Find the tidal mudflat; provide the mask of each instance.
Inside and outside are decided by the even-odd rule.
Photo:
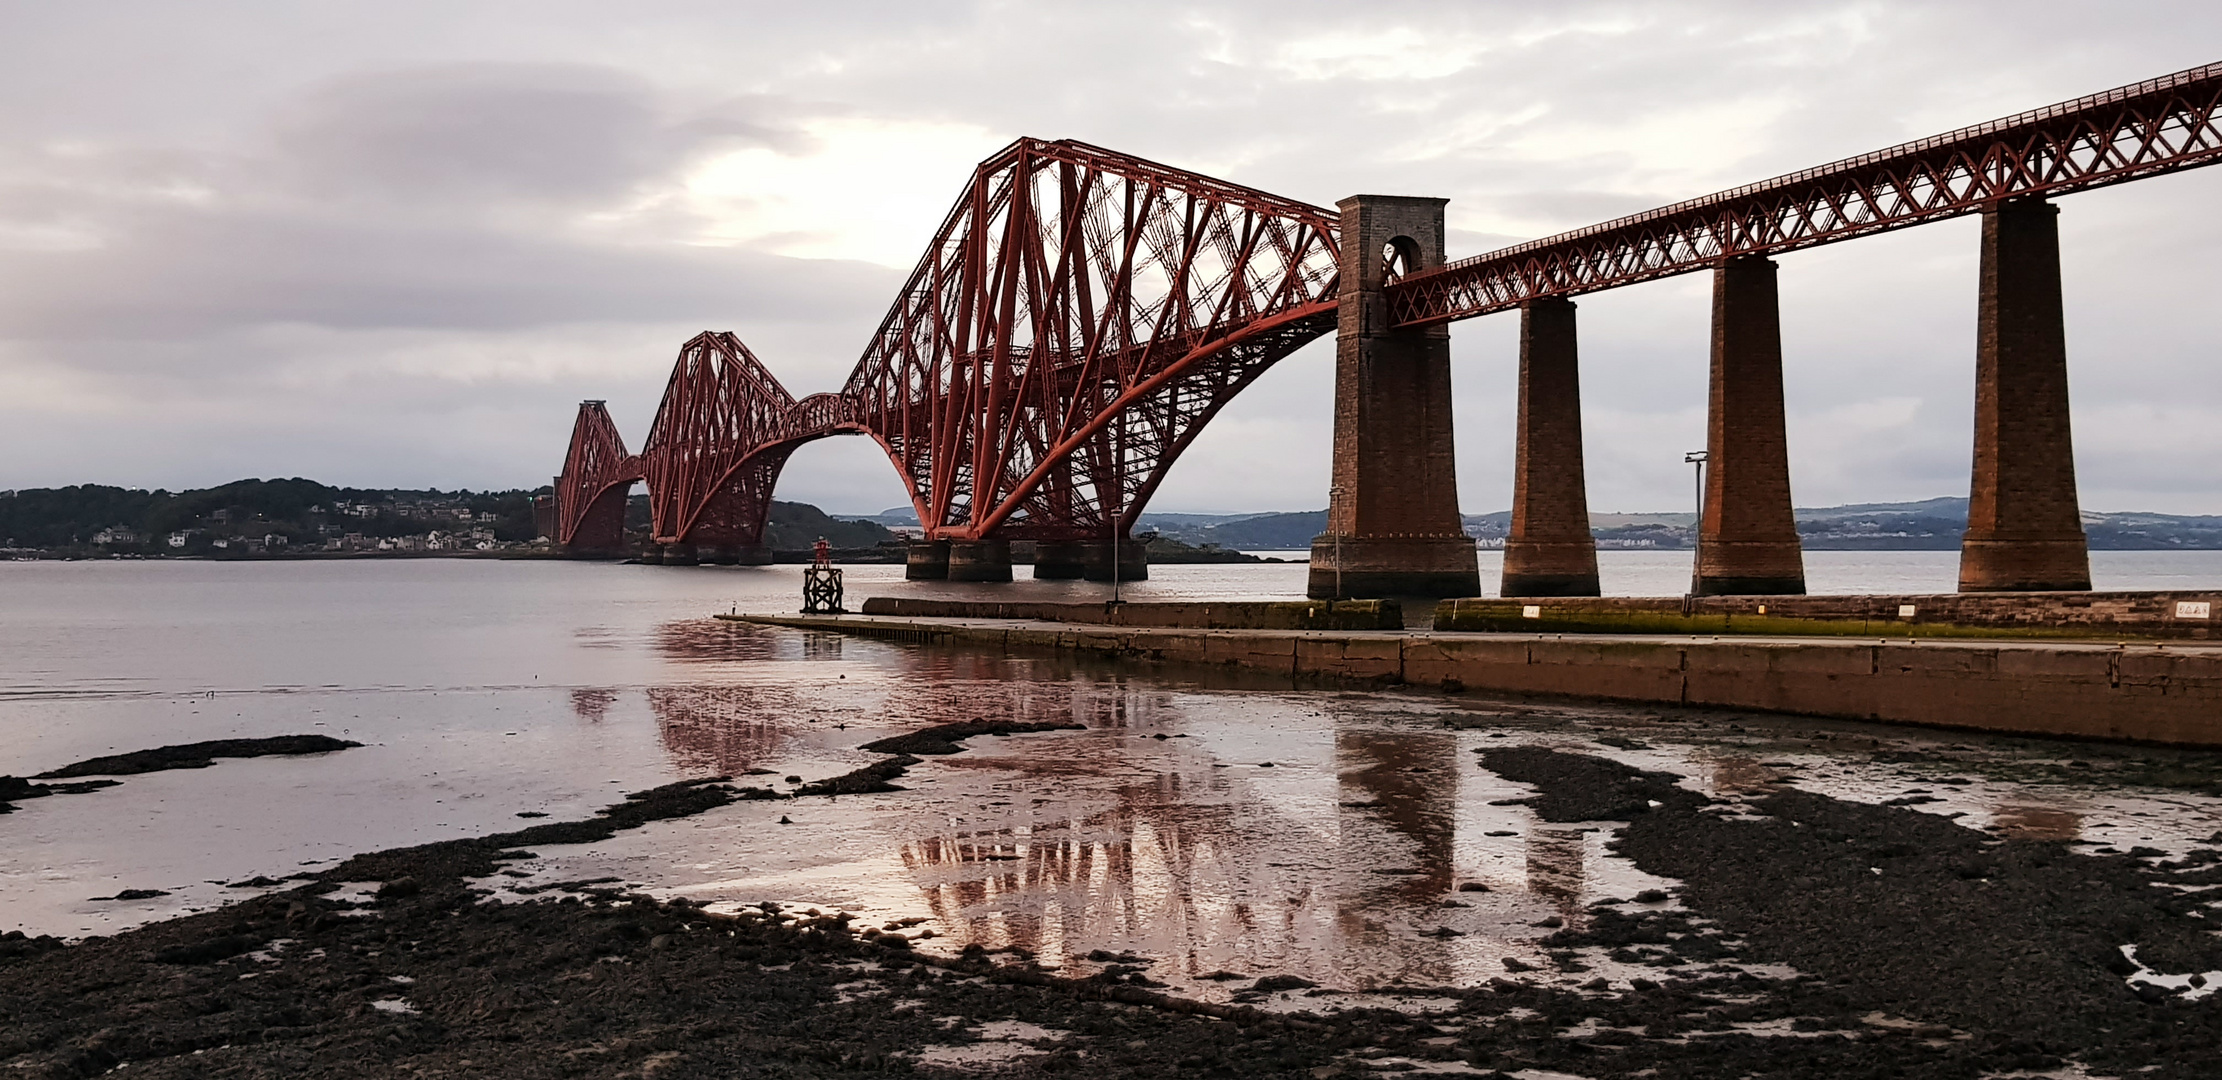
[[[133,1075],[799,1075],[946,1070],[1093,1075],[1330,1075],[1412,1070],[1562,1076],[2204,1075],[2221,1051],[2222,756],[2154,748],[1999,738],[1696,710],[1625,709],[996,658],[695,619],[676,595],[565,624],[523,619],[507,638],[385,642],[386,662],[257,689],[237,671],[212,699],[177,674],[61,693],[15,675],[8,720],[82,720],[9,745],[8,773],[187,741],[329,731],[361,748],[122,777],[115,787],[26,801],[0,827],[16,839],[0,882],[15,931],[0,949],[0,1063],[38,1075],[96,1075],[127,1061]],[[65,848],[78,863],[30,863]]]
[[[123,1063],[159,1075],[728,1075],[746,1063],[802,1075],[903,1070],[1096,1075],[1354,1075],[1404,1069],[1544,1076],[1890,1075],[2199,1075],[2222,1049],[2222,945],[2222,758],[2178,751],[1943,736],[1746,715],[1628,711],[1439,695],[1322,692],[1314,719],[1288,716],[1302,695],[1266,694],[1263,714],[1196,726],[1175,711],[1072,708],[1092,684],[1072,671],[1026,706],[969,696],[984,721],[921,736],[885,719],[850,725],[857,767],[828,778],[754,770],[651,790],[594,816],[354,858],[223,908],[79,943],[11,941],[1,1062],[87,1076]]]

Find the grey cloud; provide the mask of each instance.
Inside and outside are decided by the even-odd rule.
[[[689,245],[700,224],[654,209],[614,236],[573,227],[587,211],[653,199],[688,163],[723,145],[807,153],[795,132],[810,117],[842,112],[876,121],[958,123],[1003,136],[1077,137],[1324,205],[1357,190],[1451,197],[1453,255],[1469,254],[2205,61],[2222,20],[2212,4],[2154,3],[2136,20],[2094,20],[2087,5],[2033,0],[2001,20],[1992,5],[1889,2],[1403,3],[886,4],[842,10],[680,1],[635,11],[566,0],[534,5],[529,35],[507,7],[403,3],[372,8],[247,4],[128,9],[166,49],[134,64],[86,64],[106,46],[100,22],[51,5],[15,22],[0,54],[0,131],[18,158],[62,142],[93,147],[90,157],[0,162],[0,226],[34,225],[44,249],[0,252],[0,385],[12,356],[75,371],[143,370],[155,354],[177,371],[263,371],[287,355],[237,347],[259,325],[312,323],[373,369],[399,329],[466,349],[556,353],[582,320],[610,326],[610,366],[460,386],[392,375],[375,422],[354,426],[348,393],[268,392],[264,406],[338,432],[323,465],[360,482],[526,483],[552,470],[572,396],[610,396],[636,438],[677,338],[690,325],[734,328],[798,386],[836,383],[893,293],[895,273]],[[1943,224],[1782,259],[1795,489],[1801,501],[1924,497],[1965,485],[1973,320],[1972,235]],[[2138,183],[2065,201],[2070,327],[2087,505],[2118,509],[2153,492],[2181,510],[2217,505],[2202,462],[2221,450],[2222,388],[2195,323],[2222,235],[2205,225],[2220,173]],[[1706,307],[1702,277],[1590,296],[1582,302],[1593,504],[1622,510],[1682,506],[1688,494],[1679,456],[1703,425]],[[1175,472],[1157,501],[1164,509],[1271,509],[1320,503],[1328,416],[1324,355],[1303,355],[1238,399]],[[254,459],[236,424],[91,413],[37,430],[73,448],[27,465],[25,425],[0,416],[0,485],[72,482],[86,460],[151,471],[185,455],[132,448],[122,430],[230,464]],[[1501,316],[1457,328],[1461,471],[1470,510],[1505,505],[1513,339]],[[782,491],[872,510],[895,501],[860,481],[871,462],[830,451],[796,458]],[[1403,31],[1419,51],[1334,71],[1292,71],[1296,44],[1358,45]],[[1886,398],[1918,400],[1912,421],[1879,434],[1844,406]],[[460,448],[434,453],[441,414],[492,401]],[[2112,402],[2156,402],[2176,410],[2164,447]],[[891,157],[886,180],[954,195],[964,176],[915,177]],[[1410,71],[1471,42],[1471,64]]]
[[[0,337],[134,339],[198,335],[233,326],[296,322],[348,328],[509,328],[588,321],[699,321],[718,326],[753,317],[842,319],[882,307],[898,278],[894,272],[861,264],[792,259],[740,249],[669,244],[632,246],[590,243],[519,231],[268,212],[227,213],[190,210],[126,214],[119,241],[91,250],[23,253],[0,261]]]
[[[753,317],[856,319],[882,305],[896,275],[875,266],[785,258],[746,249],[688,244],[701,225],[682,216],[641,214],[624,234],[592,233],[575,225],[580,212],[618,207],[644,187],[673,184],[683,167],[709,149],[749,144],[804,151],[808,141],[783,123],[802,110],[779,98],[731,95],[689,110],[634,75],[583,65],[450,65],[344,77],[285,109],[269,146],[232,155],[128,147],[62,155],[20,154],[1,170],[0,222],[61,239],[0,255],[0,337],[22,339],[187,337],[267,322],[356,328],[510,328],[587,321],[696,321],[718,326]]]
[[[780,104],[770,98],[728,100],[704,115],[673,116],[655,86],[632,74],[590,65],[456,64],[349,76],[321,87],[290,108],[278,126],[276,146],[312,193],[422,201],[599,203],[621,198],[643,183],[665,179],[683,162],[713,147],[759,145],[794,151],[807,143],[793,130],[765,117]]]

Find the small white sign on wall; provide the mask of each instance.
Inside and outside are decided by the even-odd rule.
[[[1540,605],[1525,605],[1522,609],[1522,614],[1523,618],[1534,619],[1540,619],[1542,611]]]
[[[1903,604],[1898,607],[1898,617],[1905,619],[1909,619],[1915,617],[1917,613],[1917,606],[1910,604]]]
[[[2202,601],[2178,601],[2175,606],[2175,617],[2182,619],[2197,619],[2204,620],[2210,618],[2210,602]]]

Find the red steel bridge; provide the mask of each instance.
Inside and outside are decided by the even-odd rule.
[[[1737,345],[1751,310],[1773,334],[1772,254],[1968,214],[1985,213],[1987,246],[2001,208],[2041,207],[2052,197],[2222,160],[2222,65],[2216,63],[1454,262],[1441,255],[1441,201],[1357,196],[1334,211],[1081,143],[1020,139],[978,166],[840,391],[796,399],[732,333],[703,333],[684,344],[644,447],[632,454],[600,401],[582,403],[547,519],[549,536],[575,552],[616,552],[623,544],[624,501],[635,481],[648,485],[653,543],[680,561],[760,561],[768,505],[783,464],[801,443],[838,434],[871,436],[903,477],[927,537],[992,562],[1010,539],[1079,546],[1125,534],[1170,468],[1215,413],[1274,363],[1314,339],[1339,330],[1336,488],[1329,529],[1360,549],[1335,563],[1366,581],[1366,559],[1410,560],[1392,544],[1368,555],[1368,537],[1435,537],[1456,525],[1455,491],[1448,484],[1447,374],[1377,379],[1392,353],[1425,367],[1448,322],[1516,308],[1524,313],[1521,449],[1507,585],[1522,559],[1543,591],[1583,590],[1572,521],[1581,476],[1579,434],[1543,423],[1574,400],[1571,305],[1564,298],[1671,275],[1715,271],[1714,472],[1703,529],[1719,556],[1735,562],[1740,545],[1773,543],[1770,449],[1742,452],[1739,429],[1780,427],[1779,341],[1774,346],[1772,421],[1737,380],[1764,382],[1766,343]],[[1778,551],[1715,575],[1727,583],[1783,585]],[[2004,469],[2049,452],[2016,450],[2017,391],[2007,371]],[[2014,273],[1994,274],[1986,246],[1985,305],[1999,276],[2010,316],[2024,291]],[[1441,417],[1415,416],[1410,396],[1432,397],[1441,383]],[[2014,235],[2001,225],[2007,271],[2028,262]],[[1560,331],[1565,386],[1550,381]],[[1983,484],[1983,416],[1978,417],[1977,488]],[[1440,441],[1441,470],[1412,466],[1435,449]],[[2065,454],[2064,376],[2057,450]],[[2050,278],[2057,307],[2057,239]]]

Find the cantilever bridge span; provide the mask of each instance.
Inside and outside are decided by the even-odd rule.
[[[1312,562],[1315,595],[1478,589],[1471,547],[1460,533],[1451,467],[1446,322],[1517,308],[1522,311],[1519,458],[1504,587],[1508,596],[1596,592],[1583,482],[1571,296],[1701,269],[1715,273],[1709,472],[1695,592],[1802,592],[1802,563],[1789,506],[1772,254],[1978,212],[1984,216],[1973,507],[1961,578],[1964,589],[2088,587],[2068,435],[2054,197],[2222,160],[2222,63],[2166,76],[1459,261],[1443,258],[1441,200],[1357,195],[1333,211],[1076,142],[1021,139],[979,165],[841,390],[796,400],[731,333],[705,333],[685,343],[645,446],[631,455],[599,401],[582,404],[549,517],[550,535],[573,551],[618,549],[626,492],[647,481],[654,543],[676,560],[757,561],[773,483],[796,446],[838,433],[873,437],[905,480],[929,542],[913,549],[914,573],[1007,579],[1010,539],[1040,541],[1037,576],[1075,576],[1106,557],[1099,542],[1126,532],[1172,464],[1214,414],[1276,361],[1331,331],[1338,331],[1335,479],[1328,528]]]
[[[1204,423],[1272,363],[1335,327],[1337,255],[1334,212],[1074,142],[1025,139],[980,165],[841,390],[795,401],[731,334],[703,334],[684,346],[647,444],[629,456],[597,403],[583,405],[556,500],[557,540],[574,547],[611,547],[624,492],[635,479],[649,482],[655,542],[715,558],[742,557],[758,545],[773,483],[788,454],[803,442],[835,434],[864,434],[878,441],[905,479],[921,521],[933,540],[1088,542],[1124,529]]]

